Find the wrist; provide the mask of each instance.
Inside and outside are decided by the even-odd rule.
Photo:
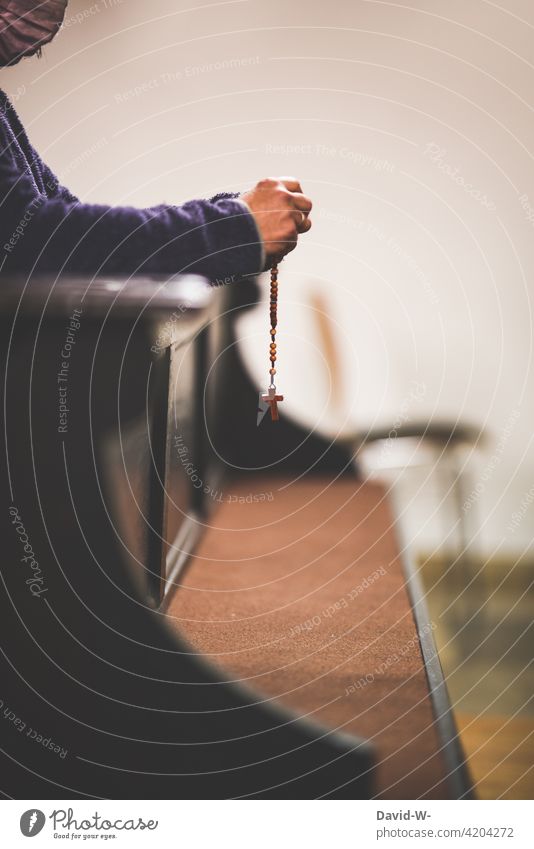
[[[266,268],[267,259],[264,241],[257,222],[256,218],[249,205],[241,196],[233,198],[235,201],[242,205],[253,221],[256,230],[261,251],[261,265],[259,271],[263,272]]]

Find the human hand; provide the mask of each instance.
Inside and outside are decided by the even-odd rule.
[[[266,268],[279,261],[288,253],[296,247],[299,234],[307,232],[312,226],[308,216],[312,208],[312,201],[302,193],[300,183],[294,178],[263,179],[251,190],[241,196],[253,214],[264,245],[266,256]]]

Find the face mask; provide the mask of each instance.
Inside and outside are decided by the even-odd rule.
[[[5,66],[14,64],[24,57],[36,53],[41,47],[52,39],[59,29],[63,20],[68,0],[0,0],[0,65]]]

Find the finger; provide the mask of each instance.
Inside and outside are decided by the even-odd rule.
[[[299,233],[305,232],[309,229],[306,225],[308,218],[308,213],[301,210],[296,209],[292,211],[292,217],[294,222]]]
[[[295,248],[298,240],[299,231],[296,225],[291,231],[287,233],[286,237],[283,241],[279,241],[277,247],[279,249],[284,253],[286,253]]]
[[[283,255],[291,250],[296,246],[298,238],[298,229],[296,225],[290,227],[286,227],[285,238],[266,243],[266,250],[269,255],[276,256],[279,254]]]
[[[301,210],[298,214],[299,218],[297,222],[297,229],[298,233],[300,233],[304,232],[305,221],[306,222],[308,217]]]
[[[299,229],[299,233],[304,233],[309,231],[312,226],[312,221],[304,215],[303,220],[301,226],[297,229]]]
[[[299,181],[292,177],[280,177],[280,182],[285,186],[288,191],[293,192],[297,192],[302,193],[302,189]]]
[[[281,262],[286,255],[290,252],[295,249],[296,245],[296,241],[295,243],[288,244],[284,243],[283,249],[279,248],[272,253],[268,253],[266,264],[266,268],[270,268],[273,264],[277,264]]]
[[[279,251],[269,255],[266,264],[267,269],[271,267],[276,264],[280,263],[284,259],[285,253]]]
[[[295,225],[297,232],[299,231],[306,216],[303,212],[296,209],[291,210],[291,217]]]
[[[286,254],[294,250],[297,246],[297,239],[295,239],[294,242],[289,243],[286,248],[285,253]]]
[[[288,243],[284,244],[284,248],[276,256],[276,262],[281,262],[284,257],[289,253],[295,249],[297,245],[296,241],[293,243]]]
[[[306,196],[302,194],[295,194],[292,198],[294,206],[296,209],[303,212],[307,215],[312,209],[313,205],[311,200]]]

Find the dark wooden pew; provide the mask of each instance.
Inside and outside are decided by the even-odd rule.
[[[321,724],[263,696],[205,659],[169,622],[164,592],[175,584],[199,539],[224,467],[244,448],[238,428],[233,428],[219,395],[233,379],[220,355],[230,337],[236,307],[198,278],[158,279],[34,278],[30,280],[3,279],[0,286],[1,357],[3,394],[1,647],[0,680],[2,793],[15,798],[206,798],[213,797],[366,798],[373,794],[373,746],[357,734]]]

